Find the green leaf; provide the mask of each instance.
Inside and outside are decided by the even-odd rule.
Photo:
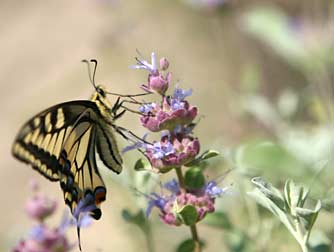
[[[303,208],[301,208],[297,207],[296,210],[295,208],[297,216],[302,218],[304,220],[305,228],[307,231],[311,231],[312,228],[317,218],[319,212],[321,208],[321,202],[318,200],[314,210]]]
[[[322,199],[322,208],[325,210],[330,212],[334,212],[334,188],[331,188],[326,195],[324,199]]]
[[[194,252],[195,246],[195,244],[193,240],[192,239],[188,239],[181,242],[181,243],[178,247],[176,251],[179,252]],[[205,245],[206,244],[202,241],[200,241],[200,246],[202,249]]]
[[[201,169],[197,167],[193,167],[186,171],[185,176],[185,183],[188,188],[194,189],[198,189],[204,186],[205,182],[205,178]]]
[[[218,151],[214,150],[208,150],[206,151],[199,156],[199,157],[187,164],[185,164],[186,167],[199,166],[200,166],[200,164],[206,160],[214,157],[219,155],[220,153]]]
[[[195,207],[191,205],[186,205],[177,211],[177,217],[181,219],[181,220],[184,224],[189,226],[193,225],[197,222],[198,218],[198,215]]]
[[[251,180],[254,185],[269,199],[278,207],[282,210],[285,211],[285,205],[284,198],[281,193],[280,191],[260,177],[256,177]]]
[[[299,207],[303,207],[304,204],[306,200],[308,194],[308,190],[307,190],[303,187],[294,183],[292,180],[287,180],[284,189],[284,195],[286,204],[289,206],[289,209],[292,216],[296,216],[296,208]]]
[[[243,25],[246,30],[271,46],[274,50],[280,54],[288,60],[292,62],[300,61],[305,55],[305,50],[300,41],[293,34],[288,16],[283,12],[275,8],[261,7],[249,12],[245,17],[244,15]]]
[[[125,209],[123,209],[122,212],[122,216],[124,220],[135,225],[136,225],[143,230],[147,230],[147,224],[148,226],[147,220],[143,211],[141,210],[140,210],[136,213],[132,214],[129,210]]]
[[[248,174],[260,174],[264,177],[275,183],[282,182],[282,174],[285,174],[285,176],[295,178],[300,176],[301,172],[305,172],[305,164],[301,162],[284,147],[277,143],[264,140],[254,140],[245,144],[238,148],[235,154],[235,158],[236,166],[240,169]],[[268,111],[269,115],[264,115],[261,121],[265,120],[273,114]],[[263,108],[263,106],[254,105],[254,106]]]
[[[225,242],[227,245],[229,249],[229,251],[238,252],[242,252],[246,251],[248,252],[248,248],[247,243],[248,241],[246,236],[243,232],[238,230],[234,230],[234,231],[226,233],[225,236]]]
[[[267,195],[263,193],[264,192],[257,188],[256,187],[253,191],[249,192],[248,191],[248,195],[255,199],[257,203],[268,209],[270,211],[277,217],[278,217],[280,221],[284,224],[292,235],[297,239],[294,227],[293,226],[288,217],[286,212],[275,204],[271,199],[267,197]]]
[[[223,212],[219,211],[213,213],[207,214],[203,221],[203,223],[211,226],[227,230],[231,230],[232,228],[232,224],[227,214]]]
[[[214,150],[208,150],[204,152],[201,156],[201,160],[205,160],[219,155],[220,153],[218,151]]]
[[[141,158],[137,160],[135,164],[134,169],[137,171],[149,170],[151,169],[151,165],[147,159],[146,159]]]

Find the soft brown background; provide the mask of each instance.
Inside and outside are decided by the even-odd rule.
[[[263,71],[263,92],[275,96],[275,90],[284,85],[298,84],[304,81],[300,74],[290,69],[279,59],[274,57],[268,48],[263,47],[239,30],[238,15],[260,1],[229,1],[225,14],[219,15],[213,12],[196,10],[179,1],[130,0],[126,1],[106,0],[37,1],[0,1],[0,94],[1,130],[0,189],[1,195],[0,220],[0,251],[7,251],[22,237],[26,234],[32,224],[26,217],[22,210],[26,199],[29,194],[28,183],[32,177],[40,181],[42,190],[59,200],[59,213],[64,208],[59,185],[48,182],[29,167],[13,159],[10,154],[11,144],[20,126],[29,118],[41,110],[60,102],[77,99],[88,99],[93,90],[89,82],[86,68],[80,61],[85,58],[95,58],[100,61],[96,79],[98,83],[103,83],[110,91],[122,93],[134,93],[139,92],[138,86],[145,81],[146,75],[142,72],[129,69],[138,48],[147,58],[153,50],[160,56],[165,56],[170,60],[174,81],[179,81],[181,87],[192,87],[194,91],[190,101],[200,107],[200,113],[204,116],[196,133],[201,137],[203,146],[221,146],[237,143],[252,130],[257,131],[257,126],[250,124],[244,126],[232,112],[231,103],[234,98],[230,90],[237,89],[243,69],[250,64],[257,64]],[[83,251],[115,251],[120,252],[145,251],[145,240],[139,230],[124,222],[120,216],[121,211],[125,206],[133,207],[130,201],[131,192],[112,182],[108,183],[109,191],[108,200],[103,205],[103,217],[90,228],[82,231]],[[170,252],[178,242],[189,236],[187,229],[168,228],[157,223],[155,239],[157,247]],[[318,9],[325,8],[327,1],[295,1],[261,1],[266,4],[276,3],[292,15],[312,15]],[[139,134],[143,132],[135,116],[129,115],[120,121],[120,125],[127,126]],[[208,251],[217,251],[218,239],[211,235]],[[203,226],[199,232],[214,232]],[[75,239],[75,230],[70,230],[71,236]]]

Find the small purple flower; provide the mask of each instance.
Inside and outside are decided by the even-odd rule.
[[[144,114],[149,114],[153,109],[156,105],[155,103],[147,103],[149,104],[145,104],[139,107],[139,111]]]
[[[95,211],[99,211],[98,207],[96,206],[95,197],[91,194],[86,194],[84,198],[81,199],[74,210],[73,215],[76,221],[77,228],[78,227],[86,226],[86,224],[91,222],[92,216],[91,218],[91,213],[95,214]]]
[[[123,148],[122,152],[123,154],[129,151],[137,149],[146,148],[147,145],[146,140],[146,139],[148,135],[148,133],[145,133],[141,140],[139,141],[137,141],[133,140],[133,144],[125,147],[126,148]]]
[[[151,212],[153,207],[156,207],[160,209],[160,211],[164,211],[163,210],[167,202],[167,199],[155,193],[151,193],[151,195],[146,197],[149,199],[148,206],[146,210],[146,214],[147,218],[149,216]]]
[[[138,69],[144,69],[152,73],[158,70],[157,67],[157,63],[156,56],[154,52],[152,52],[151,55],[151,63],[147,63],[149,62],[143,59],[137,58],[136,57],[137,63],[137,65],[131,66],[131,68]]]
[[[165,188],[171,192],[176,195],[177,194],[181,191],[180,190],[179,183],[175,180],[177,179],[172,179],[172,180],[164,184],[164,188]]]
[[[173,97],[172,98],[177,100],[179,101],[183,101],[186,97],[191,95],[192,93],[192,89],[184,90],[179,88],[175,88],[174,91]]]
[[[216,182],[214,181],[210,181],[206,183],[204,190],[205,190],[205,194],[210,196],[211,198],[215,198],[220,196],[224,193],[226,192],[226,188],[224,188],[218,187]]]
[[[175,153],[175,151],[173,145],[169,141],[165,141],[163,142],[154,142],[153,145],[147,145],[146,150],[150,152],[155,159],[161,159],[171,154]]]
[[[171,103],[170,106],[173,111],[178,111],[176,110],[184,109],[185,105],[185,102],[181,101],[177,99],[171,99]]]

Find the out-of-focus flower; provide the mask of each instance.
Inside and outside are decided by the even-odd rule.
[[[64,232],[62,232],[58,229],[49,229],[46,225],[42,224],[37,226],[33,228],[29,236],[26,240],[21,241],[14,247],[13,252],[67,252],[73,249],[74,245],[69,242]]]
[[[151,195],[149,196],[147,196],[149,200],[147,209],[146,210],[146,214],[147,218],[149,216],[151,212],[153,207],[156,207],[160,209],[160,211],[163,211],[165,206],[168,201],[168,199],[155,193],[151,193]]]
[[[193,191],[181,191],[178,183],[175,179],[163,185],[169,192],[168,194],[158,195],[157,193],[153,193],[147,197],[149,200],[147,211],[147,217],[151,211],[155,207],[159,209],[160,215],[161,220],[166,224],[178,226],[183,224],[182,219],[178,217],[177,209],[181,209],[185,206],[189,205],[195,207],[197,214],[197,222],[201,220],[205,217],[207,213],[211,213],[215,211],[214,203],[216,198],[220,196],[224,193],[226,189],[218,187],[217,183],[213,181],[207,182],[201,189]]]
[[[230,1],[226,0],[183,0],[185,1],[189,4],[196,8],[200,8],[205,9],[209,11],[213,11],[223,6],[228,2]]]
[[[153,145],[146,145],[145,155],[147,156],[151,163],[153,167],[157,168],[160,172],[165,172],[173,168],[179,167],[192,161],[196,157],[199,152],[200,148],[200,144],[198,139],[190,136],[183,137],[179,138],[175,136],[165,136],[161,138],[160,142],[154,142]]]
[[[52,228],[48,227],[43,221],[54,213],[57,205],[55,201],[48,198],[44,195],[38,192],[39,186],[34,180],[31,187],[35,194],[32,198],[28,200],[25,209],[29,217],[39,222],[39,224],[31,229],[30,233],[26,239],[22,239],[12,250],[14,252],[67,252],[71,250],[75,247],[75,243],[70,243],[66,236],[66,232],[69,227],[76,226],[78,231],[82,227],[87,227],[91,222],[91,215],[95,215],[99,216],[100,211],[97,207],[93,195],[87,193],[83,199],[78,204],[73,213],[74,218],[65,213],[59,226]],[[79,240],[79,246],[80,244],[80,238]]]
[[[29,199],[26,203],[25,209],[29,217],[38,221],[42,221],[47,217],[53,214],[57,207],[57,202],[54,200],[47,197],[43,195],[35,195],[33,198]]]

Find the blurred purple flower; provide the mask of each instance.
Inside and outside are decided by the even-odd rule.
[[[177,100],[180,101],[184,101],[184,99],[188,96],[192,95],[192,89],[184,90],[179,88],[175,88],[174,91],[173,96],[172,98]]]
[[[172,180],[164,184],[164,188],[165,188],[171,192],[176,195],[177,194],[181,191],[180,190],[179,184],[176,179],[172,179]]]
[[[32,228],[27,238],[22,240],[13,248],[12,252],[69,252],[75,245],[75,243],[70,243],[66,236],[66,232],[69,227],[76,226],[77,228],[86,227],[90,224],[91,220],[90,213],[95,213],[97,208],[94,200],[94,205],[92,202],[93,196],[89,194],[86,195],[83,202],[80,201],[73,213],[75,219],[67,214],[65,214],[59,226],[55,228],[50,228],[43,222],[45,218],[50,217],[55,212],[56,206],[56,202],[37,192],[38,188],[38,184],[34,182],[31,187],[36,195],[32,198],[28,200],[25,209],[31,218],[39,221],[40,224]]]
[[[54,200],[47,197],[46,196],[37,194],[26,202],[25,210],[29,217],[36,220],[41,222],[47,217],[53,214],[57,207],[57,202]]]
[[[12,252],[67,252],[73,249],[74,245],[70,243],[64,233],[57,229],[49,229],[46,225],[42,224],[37,226],[32,229],[29,237],[25,240],[20,241],[14,248]]]
[[[148,204],[148,206],[146,210],[146,214],[147,218],[149,216],[151,212],[153,207],[156,207],[160,209],[160,211],[164,211],[163,210],[168,200],[162,196],[159,195],[155,193],[151,193],[147,198],[149,199]]]

